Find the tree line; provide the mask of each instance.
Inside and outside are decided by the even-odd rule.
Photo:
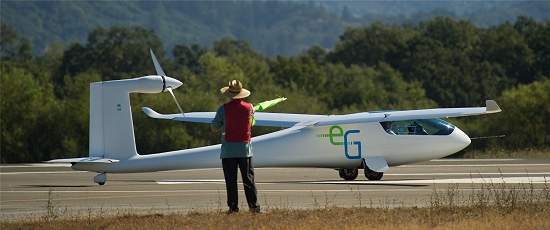
[[[174,76],[185,84],[174,92],[185,111],[213,111],[226,100],[217,90],[231,79],[240,79],[252,92],[249,102],[258,102],[284,96],[290,99],[273,108],[272,112],[338,114],[378,110],[470,106],[482,106],[485,99],[496,99],[504,112],[494,115],[451,120],[471,136],[487,136],[505,134],[504,138],[475,142],[474,147],[482,149],[505,149],[548,148],[550,144],[550,79],[550,23],[520,17],[514,22],[487,28],[479,28],[468,22],[445,17],[439,17],[414,26],[400,26],[377,23],[368,26],[348,28],[330,50],[315,45],[297,55],[269,57],[261,54],[244,41],[225,38],[215,41],[211,47],[185,43],[175,45],[170,54],[164,53],[162,40],[152,31],[138,26],[98,28],[89,33],[86,43],[77,42],[65,47],[58,43],[50,45],[43,55],[32,55],[29,41],[2,23],[0,62],[0,96],[1,162],[36,162],[55,158],[87,156],[88,150],[89,82],[128,78],[154,74],[154,68],[148,53],[149,48],[154,49],[168,76]],[[147,106],[163,113],[177,113],[177,109],[169,94],[133,95],[131,97],[137,148],[141,154],[195,147],[218,143],[219,137],[210,131],[207,125],[154,120],[144,116],[140,107]],[[277,130],[272,128],[254,128],[254,136]]]

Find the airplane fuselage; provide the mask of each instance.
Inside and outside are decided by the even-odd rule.
[[[298,129],[292,132],[284,132],[280,131],[252,138],[253,157],[255,167],[305,167],[328,168],[359,168],[364,158],[379,156],[384,158],[390,166],[399,165],[444,157],[457,152],[469,145],[471,139],[456,126],[449,135],[393,135],[386,132],[378,122],[317,127],[315,126]],[[146,155],[139,155],[111,164],[84,164],[74,163],[73,169],[99,172],[104,173],[122,173],[145,172],[207,168],[221,168],[220,151],[221,144],[203,147]]]

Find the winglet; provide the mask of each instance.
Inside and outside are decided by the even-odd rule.
[[[160,114],[152,109],[148,107],[142,107],[142,111],[148,116],[152,118],[161,118],[162,116],[162,114]]]
[[[486,113],[497,113],[502,111],[499,106],[496,102],[497,101],[491,100],[486,100]]]
[[[185,114],[161,114],[148,107],[142,107],[142,110],[148,117],[156,119],[160,119],[173,120],[179,118],[183,118],[181,117],[176,117],[180,115],[184,116],[185,118]]]

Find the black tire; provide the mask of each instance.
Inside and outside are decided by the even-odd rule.
[[[339,176],[345,180],[348,181],[355,180],[358,176],[358,169],[351,169],[343,168],[338,170],[339,172]]]
[[[372,170],[367,167],[365,167],[364,172],[365,175],[368,180],[377,181],[382,179],[384,173],[382,172],[377,172]]]
[[[105,184],[107,181],[107,175],[104,173],[100,173],[96,175],[93,179],[94,182],[101,186]]]

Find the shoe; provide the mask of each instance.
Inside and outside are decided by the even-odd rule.
[[[239,212],[239,211],[238,207],[237,209],[230,209],[225,213],[229,215],[231,214],[235,214]]]
[[[255,208],[250,208],[249,211],[254,214],[261,214],[262,213],[259,207]]]

